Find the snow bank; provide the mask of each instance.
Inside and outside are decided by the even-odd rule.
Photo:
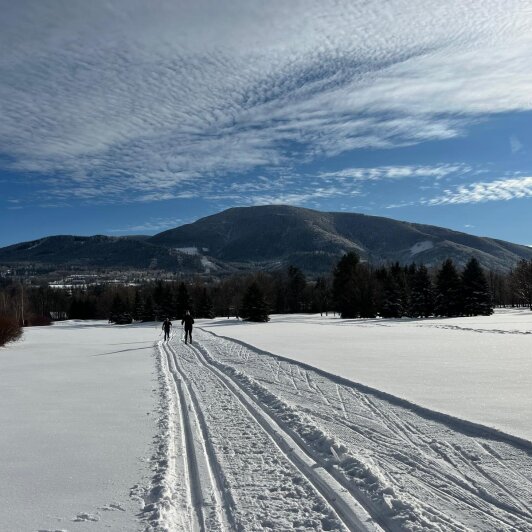
[[[218,319],[201,323],[202,327],[217,334],[241,340],[264,350],[309,364],[323,370],[392,394],[430,409],[492,427],[531,441],[532,381],[532,313],[527,310],[499,310],[491,317],[418,320],[344,320],[316,315],[274,315],[268,324],[241,323],[236,320]]]

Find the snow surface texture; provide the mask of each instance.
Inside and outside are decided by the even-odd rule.
[[[161,469],[153,482],[151,503],[145,513],[151,530],[277,530],[446,531],[532,531],[532,446],[488,428],[443,416],[302,364],[275,356],[243,343],[197,329],[192,347],[177,339],[159,345],[159,367],[168,385],[168,410],[178,420],[176,434],[168,433],[169,439],[181,442],[177,461],[161,460]],[[173,485],[164,479],[183,478],[187,481]]]
[[[128,532],[145,529],[137,516],[143,502],[130,497],[131,488],[137,483],[146,484],[152,475],[149,460],[153,450],[152,438],[156,430],[153,414],[156,408],[154,353],[154,344],[159,332],[153,326],[113,326],[98,322],[81,322],[69,321],[46,327],[25,328],[23,340],[0,350],[0,425],[2,433],[0,440],[0,530],[12,532],[46,530],[91,531],[108,530]]]
[[[196,327],[193,345],[185,345],[177,333],[165,344],[160,339],[158,326],[112,326],[98,322],[84,324],[72,322],[28,330],[25,341],[0,351],[0,369],[4,375],[0,419],[9,436],[0,440],[0,499],[0,530],[133,531],[325,530],[390,531],[532,531],[532,444],[523,439],[436,412],[346,379],[346,371],[336,375]],[[527,313],[506,313],[494,317],[474,320],[431,320],[420,328],[418,322],[399,320],[396,327],[384,320],[349,321],[297,316],[276,317],[272,324],[221,326],[231,320],[198,321],[201,327],[219,331],[255,331],[255,340],[264,340],[264,331],[282,336],[285,324],[292,326],[293,338],[282,347],[293,350],[303,333],[316,343],[323,334],[322,355],[341,351],[341,331],[378,331],[373,340],[383,342],[387,331],[394,333],[381,349],[403,336],[412,341],[419,330],[442,340],[460,335],[532,339],[526,326]],[[396,351],[389,349],[388,360],[396,360]],[[380,360],[380,372],[388,368]],[[469,353],[462,343],[462,355]]]
[[[265,324],[254,324],[224,319],[204,322],[201,326],[217,334],[238,339],[270,352],[309,364],[320,369],[398,396],[428,408],[496,428],[532,442],[532,312],[526,309],[503,309],[488,317],[416,320],[404,319],[345,320],[317,315],[296,315],[272,316],[272,322]]]

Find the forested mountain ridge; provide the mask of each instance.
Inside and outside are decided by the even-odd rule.
[[[321,265],[331,264],[347,251],[355,250],[363,259],[376,264],[397,261],[403,263],[418,262],[430,266],[439,264],[447,258],[452,258],[458,265],[464,265],[471,256],[476,256],[483,266],[490,269],[509,270],[519,259],[532,259],[532,248],[499,240],[471,235],[439,227],[399,221],[387,218],[351,213],[323,212],[295,207],[274,205],[230,209],[183,226],[163,232],[151,238],[149,242],[177,248],[195,247],[218,260],[230,262],[281,263],[292,263],[308,270],[319,270]]]
[[[532,259],[532,248],[486,237],[480,237],[439,227],[353,213],[324,212],[291,206],[269,205],[265,206],[232,208],[150,237],[68,236],[53,236],[0,248],[0,265],[43,264],[65,267],[156,269],[189,273],[227,273],[236,271],[273,270],[292,264],[310,273],[328,273],[341,255],[349,251],[356,251],[362,259],[377,265],[397,261],[403,264],[415,263],[436,266],[449,257],[461,267],[474,255],[483,267],[495,270],[508,271],[521,259]]]
[[[144,237],[111,237],[102,235],[86,236],[59,235],[47,237],[0,248],[0,264],[11,265],[32,264],[51,267],[100,268],[171,269],[175,269],[177,265],[188,271],[201,270],[201,262],[199,257],[177,252],[172,249],[152,244]]]

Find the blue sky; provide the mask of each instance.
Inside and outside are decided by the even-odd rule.
[[[364,213],[436,225],[532,245],[532,8],[527,0],[447,0],[336,1],[304,0],[261,2],[253,0],[208,1],[141,0],[0,2],[0,246],[53,234],[152,234],[230,207],[280,203],[320,209]]]

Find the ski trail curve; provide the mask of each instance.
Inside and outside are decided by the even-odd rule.
[[[271,415],[300,437],[304,445],[325,463],[344,486],[364,504],[370,514],[389,530],[444,531],[532,531],[532,450],[523,443],[484,428],[471,425],[407,405],[403,402],[296,362],[269,354],[238,341],[220,337],[210,332],[197,331],[196,337],[201,352],[208,363],[216,367],[264,406]],[[293,375],[298,373],[306,376],[296,391],[293,380],[276,378],[278,374]],[[235,343],[239,346],[239,357],[234,357]]]

